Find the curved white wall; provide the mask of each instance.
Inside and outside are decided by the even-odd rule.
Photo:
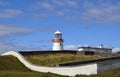
[[[79,74],[80,75],[86,75],[97,74],[97,64],[95,63],[81,66],[69,67],[49,67],[37,66],[32,64],[25,59],[20,53],[14,51],[11,51],[7,52],[3,54],[2,55],[2,56],[7,55],[11,55],[17,57],[20,61],[22,63],[28,68],[34,71],[43,72],[49,72],[62,75],[74,76]]]

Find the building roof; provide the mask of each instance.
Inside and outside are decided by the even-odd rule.
[[[57,29],[58,30],[54,33],[57,34],[61,34],[61,32]]]
[[[88,47],[83,46],[82,47],[78,47],[78,49],[81,48],[86,48],[97,49],[108,49],[112,50],[112,48],[107,48],[103,47],[103,48],[98,47],[94,47],[86,46]]]

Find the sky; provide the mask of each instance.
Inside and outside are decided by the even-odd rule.
[[[98,46],[102,44],[106,47],[110,47],[118,49],[120,49],[120,0],[0,0],[0,53],[2,53],[11,50],[19,51],[34,50],[51,50],[52,48],[52,41],[51,41],[54,37],[54,32],[58,29],[62,32],[64,41],[64,49],[74,49],[80,46]]]

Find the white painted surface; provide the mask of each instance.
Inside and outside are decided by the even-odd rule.
[[[83,48],[79,48],[78,51],[80,51],[80,52],[85,50],[81,49]]]
[[[74,76],[79,74],[80,75],[86,75],[97,74],[97,64],[96,63],[92,64],[85,65],[81,66],[69,67],[49,67],[37,66],[32,64],[25,59],[20,53],[14,51],[11,51],[7,52],[3,54],[2,55],[2,56],[7,55],[11,55],[17,57],[20,61],[21,62],[28,68],[34,71],[43,72],[49,72],[62,75]]]
[[[54,42],[53,45],[53,50],[56,50],[54,51],[59,50],[63,50],[63,44],[59,42]]]
[[[108,48],[104,48],[92,47],[82,47],[78,48],[78,51],[88,51],[92,52],[90,51],[94,52],[98,52],[107,53],[111,53],[112,49]]]
[[[62,33],[58,30],[53,34],[60,34]]]

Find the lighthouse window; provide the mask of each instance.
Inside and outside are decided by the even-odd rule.
[[[61,42],[60,45],[61,46],[62,46]]]
[[[55,38],[61,38],[63,36],[61,34],[57,34],[56,33]]]

